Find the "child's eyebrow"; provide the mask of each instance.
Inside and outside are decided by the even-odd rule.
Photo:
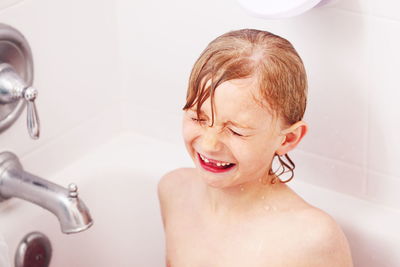
[[[256,129],[252,127],[247,125],[243,125],[237,122],[233,121],[228,121],[224,124],[229,124],[234,126],[238,128],[253,130],[254,130]],[[199,113],[199,115],[204,116],[208,118],[208,117],[204,111],[202,110],[200,110]],[[189,109],[191,112],[196,113],[197,113],[197,111],[193,109]]]
[[[200,111],[199,109],[199,115],[202,115],[206,116],[205,112],[201,109]],[[190,108],[189,111],[190,111],[197,114],[197,110],[196,109]]]
[[[253,130],[256,129],[252,127],[247,125],[242,125],[239,123],[232,121],[227,121],[226,124],[230,124],[238,128],[247,129]]]

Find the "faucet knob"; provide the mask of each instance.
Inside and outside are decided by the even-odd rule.
[[[30,135],[32,139],[37,139],[39,138],[40,130],[40,123],[35,103],[35,100],[37,96],[38,92],[36,88],[30,87],[28,87],[24,89],[23,96],[24,98],[27,102],[27,126],[29,134]]]
[[[74,183],[70,183],[68,186],[69,193],[69,197],[73,198],[77,198],[78,194],[78,188],[76,184]]]
[[[27,105],[27,126],[29,134],[32,139],[38,139],[40,131],[40,126],[38,114],[35,103],[36,98],[38,93],[37,89],[34,88],[28,85],[24,81],[10,64],[0,62],[0,104],[6,104],[16,102],[22,99],[26,101]]]

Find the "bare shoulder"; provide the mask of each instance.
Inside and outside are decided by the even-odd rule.
[[[182,202],[186,194],[182,192],[186,192],[190,184],[192,179],[189,179],[195,175],[195,169],[189,168],[180,168],[169,172],[162,176],[158,184],[158,195],[161,213],[162,219],[165,228],[167,220],[167,218],[171,213],[177,205],[177,203]]]
[[[180,168],[171,171],[162,176],[158,184],[158,191],[159,197],[164,195],[168,193],[168,194],[176,192],[176,190],[181,190],[182,187],[186,184],[190,182],[189,178],[194,176],[195,170],[194,168]]]
[[[296,230],[299,234],[299,243],[303,244],[299,250],[302,260],[301,264],[298,266],[305,266],[310,267],[315,266],[334,267],[353,267],[350,249],[346,238],[341,228],[335,220],[330,215],[319,209],[312,206],[307,207],[296,212],[295,219],[291,221],[295,223]]]
[[[169,172],[163,175],[158,183],[158,197],[160,201],[161,205],[165,202],[170,201],[171,198],[177,199],[184,196],[181,192],[187,191],[187,189],[193,182],[195,175],[196,177],[196,172],[194,168],[180,168]]]

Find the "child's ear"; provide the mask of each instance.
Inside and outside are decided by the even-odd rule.
[[[282,138],[282,142],[281,144],[276,151],[276,154],[281,155],[288,153],[288,152],[296,147],[308,131],[308,127],[306,123],[302,121],[298,121],[286,129],[281,132]]]

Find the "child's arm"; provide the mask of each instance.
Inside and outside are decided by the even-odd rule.
[[[160,180],[158,184],[158,196],[159,202],[163,225],[163,226],[165,230],[166,225],[167,207],[166,209],[167,204],[168,186],[169,181],[167,179],[168,174],[165,174]]]
[[[180,178],[182,175],[182,169],[176,169],[165,174],[160,180],[158,184],[158,195],[160,207],[164,228],[165,230],[168,214],[169,214],[169,210],[174,200],[173,197],[178,198],[179,196],[178,192],[180,185]]]

